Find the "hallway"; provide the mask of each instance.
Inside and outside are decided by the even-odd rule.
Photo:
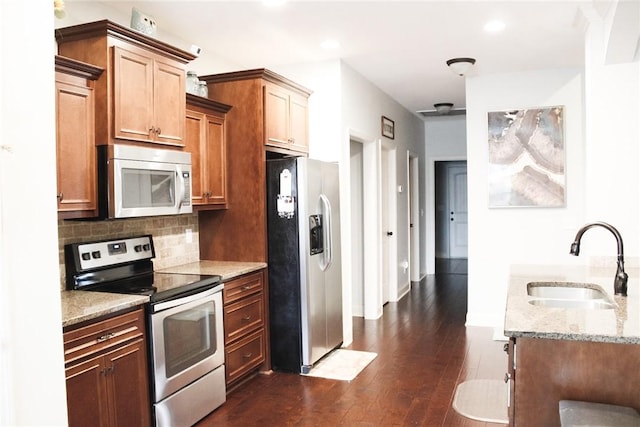
[[[437,275],[428,276],[419,283],[413,283],[411,293],[398,302],[385,304],[383,318],[376,320],[354,319],[354,341],[350,349],[377,352],[378,356],[351,382],[335,381],[279,372],[255,377],[236,392],[230,394],[226,403],[198,424],[198,427],[221,426],[457,426],[477,427],[498,425],[473,421],[460,416],[450,407],[457,384],[468,379],[479,378],[501,379],[506,371],[507,357],[502,349],[504,342],[492,341],[492,329],[464,326],[467,303],[466,260],[453,260],[438,265]]]

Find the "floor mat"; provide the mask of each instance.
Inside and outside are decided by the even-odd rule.
[[[462,416],[475,420],[493,423],[508,424],[507,399],[507,389],[508,385],[503,381],[499,380],[478,379],[463,382],[457,386],[452,407]]]
[[[313,367],[309,373],[304,375],[338,380],[349,381],[353,380],[377,355],[377,353],[342,349],[336,349],[324,358],[320,360],[318,364]]]

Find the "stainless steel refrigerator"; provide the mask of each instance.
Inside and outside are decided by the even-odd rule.
[[[267,195],[269,298],[270,309],[269,314],[272,365],[274,369],[295,372],[307,373],[316,362],[343,342],[339,191],[338,164],[298,157],[273,160],[267,160]]]

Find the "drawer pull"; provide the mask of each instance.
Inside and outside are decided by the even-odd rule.
[[[252,357],[252,353],[247,353],[242,356],[245,359],[250,359]]]
[[[96,340],[98,342],[103,342],[108,340],[114,337],[116,335],[113,333],[107,333],[103,335],[98,337]]]
[[[241,318],[243,319],[241,320],[246,321],[250,321],[252,318],[252,316],[245,316]]]
[[[243,285],[241,288],[241,290],[246,291],[251,289],[251,285]]]
[[[109,374],[114,372],[115,368],[114,366],[109,366],[111,367],[107,367],[101,370],[100,373],[104,376],[108,375]]]

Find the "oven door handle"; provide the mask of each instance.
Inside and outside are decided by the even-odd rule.
[[[181,305],[204,298],[219,292],[223,289],[223,285],[221,284],[214,287],[204,291],[178,298],[160,302],[156,303],[151,303],[150,308],[152,313],[156,313],[168,309]]]

